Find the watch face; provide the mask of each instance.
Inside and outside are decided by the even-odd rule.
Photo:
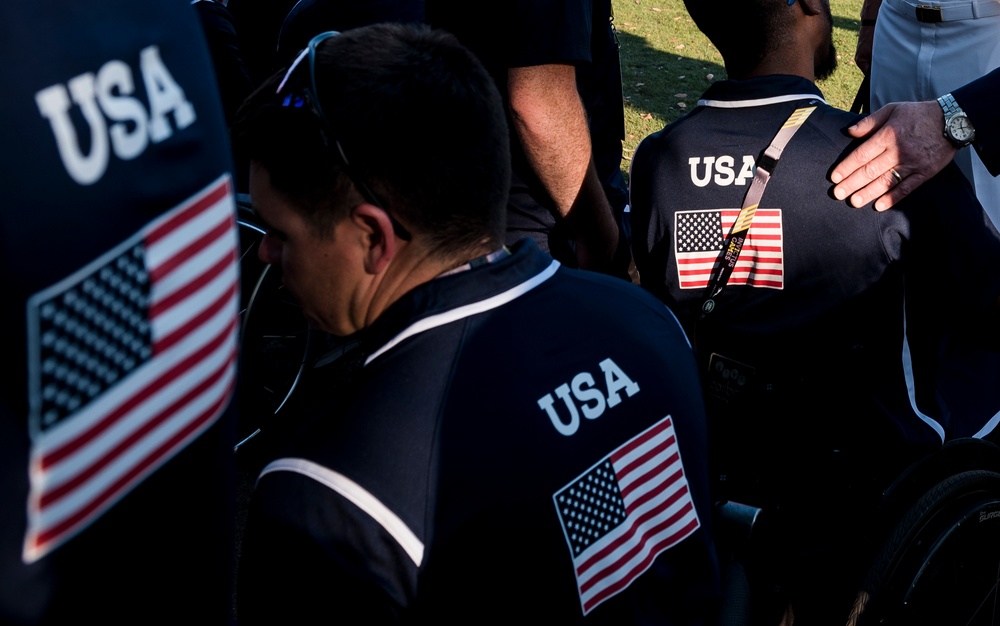
[[[974,130],[967,118],[963,115],[959,115],[949,120],[948,128],[949,133],[954,140],[961,142],[967,142],[971,141],[974,135]]]

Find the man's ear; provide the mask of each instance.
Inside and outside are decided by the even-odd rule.
[[[395,256],[397,251],[397,242],[394,235],[392,223],[386,211],[374,205],[367,203],[357,204],[351,211],[350,218],[363,233],[363,237],[365,270],[370,274],[378,274],[382,272]]]

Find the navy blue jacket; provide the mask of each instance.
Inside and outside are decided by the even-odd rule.
[[[15,0],[0,7],[3,22],[14,25],[0,43],[5,63],[0,72],[8,89],[0,106],[5,208],[0,213],[0,318],[7,335],[3,349],[7,365],[0,394],[0,623],[180,623],[191,620],[224,625],[231,618],[235,499],[231,400],[235,383],[239,293],[232,165],[222,106],[200,24],[188,1],[137,3],[126,0],[46,4]]]
[[[526,240],[505,259],[423,284],[392,305],[361,337],[363,365],[346,393],[332,394],[333,372],[319,366],[302,383],[289,413],[301,413],[307,424],[259,477],[242,550],[238,608],[241,623],[304,622],[323,616],[368,623],[391,621],[444,624],[449,618],[500,621],[536,617],[546,622],[704,624],[718,585],[708,504],[704,415],[691,351],[679,324],[661,303],[625,281],[563,268]]]

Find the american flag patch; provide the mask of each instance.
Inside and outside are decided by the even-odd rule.
[[[719,260],[725,239],[740,212],[738,208],[715,210],[679,211],[675,213],[674,239],[679,289],[707,288],[715,265]],[[783,289],[783,250],[781,209],[759,209],[755,213],[747,238],[728,284]]]
[[[651,566],[656,557],[693,533],[700,525],[684,472],[671,417],[667,416],[617,449],[556,493],[553,498],[562,528],[572,557],[583,614],[587,614],[603,602],[626,588]]]
[[[237,237],[233,191],[228,174],[142,228],[138,233],[61,282],[33,295],[27,302],[29,397],[31,443],[28,527],[22,554],[26,563],[37,561],[92,523],[142,481],[216,421],[228,405],[235,381],[238,307]]]

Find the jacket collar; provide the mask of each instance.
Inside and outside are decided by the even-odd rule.
[[[696,105],[719,108],[738,108],[760,106],[807,99],[818,100],[825,103],[822,93],[814,83],[800,76],[786,75],[770,75],[743,80],[727,80],[714,83],[703,95]]]

